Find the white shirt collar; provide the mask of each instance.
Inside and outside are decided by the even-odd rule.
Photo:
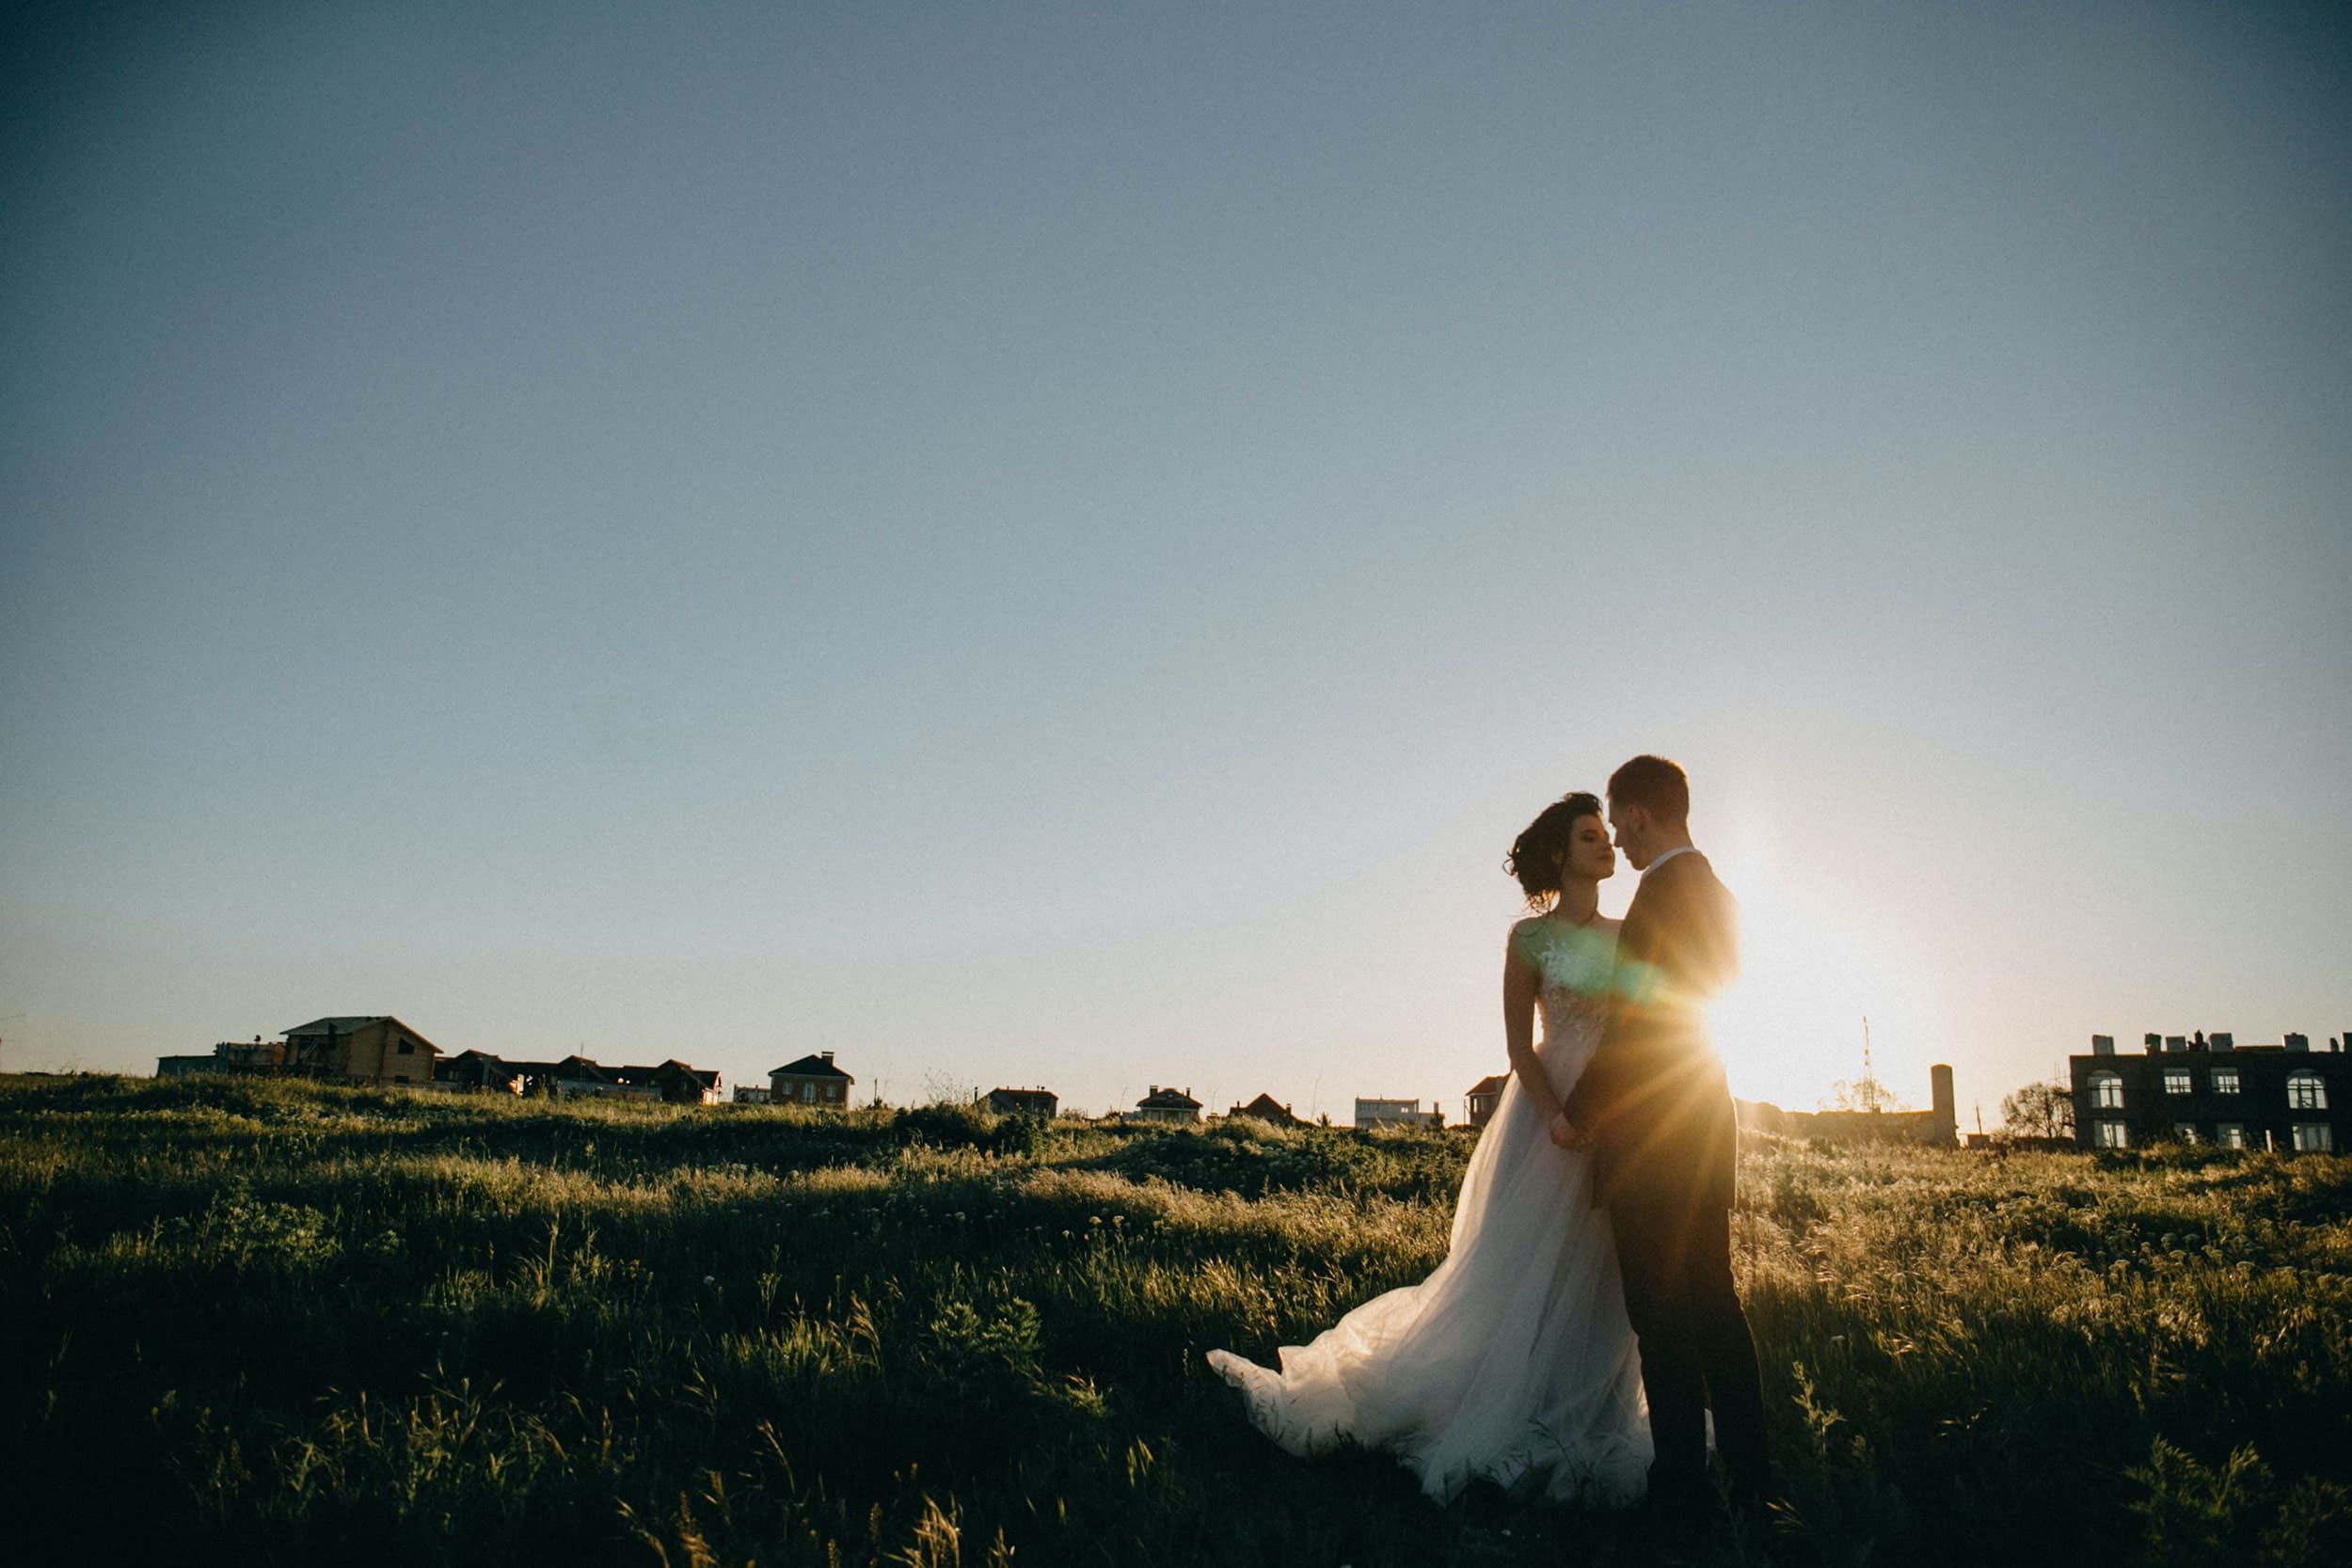
[[[1654,859],[1643,874],[1645,878],[1654,873],[1676,857],[1685,854],[1695,852],[1694,846],[1684,845],[1671,848]]]

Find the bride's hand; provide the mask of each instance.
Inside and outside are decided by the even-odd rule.
[[[1564,1149],[1573,1151],[1583,1148],[1587,1141],[1584,1132],[1569,1119],[1565,1110],[1554,1113],[1549,1124],[1549,1134],[1554,1145]]]

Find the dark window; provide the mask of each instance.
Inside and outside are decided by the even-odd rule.
[[[398,1041],[398,1054],[408,1055],[414,1053],[414,1041],[404,1037]]]

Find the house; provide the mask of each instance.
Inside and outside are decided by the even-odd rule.
[[[771,1088],[766,1085],[750,1085],[738,1084],[733,1090],[733,1102],[739,1104],[767,1104],[771,1102]]]
[[[1508,1074],[1495,1074],[1482,1079],[1468,1090],[1465,1099],[1466,1119],[1471,1128],[1483,1128],[1491,1119],[1508,1080]]]
[[[612,1069],[613,1080],[624,1086],[648,1086],[666,1103],[692,1105],[714,1105],[722,1102],[721,1076],[717,1069],[695,1069],[674,1058],[653,1067],[628,1066]]]
[[[697,1069],[674,1058],[656,1065],[610,1068],[578,1053],[557,1061],[508,1061],[469,1052],[450,1063],[444,1079],[469,1085],[560,1098],[605,1098],[640,1100],[697,1106],[721,1102],[721,1075],[717,1069]]]
[[[833,1051],[822,1051],[770,1071],[770,1098],[772,1103],[794,1103],[846,1110],[854,1078],[835,1066]]]
[[[1419,1099],[1367,1099],[1359,1097],[1355,1101],[1355,1125],[1359,1128],[1381,1126],[1409,1126],[1436,1130],[1443,1127],[1441,1111],[1434,1109],[1423,1113]]]
[[[1127,1120],[1184,1124],[1194,1124],[1200,1121],[1201,1103],[1191,1097],[1189,1091],[1150,1085],[1150,1092],[1138,1102]]]
[[[1058,1098],[1055,1093],[1040,1088],[1015,1089],[999,1087],[991,1091],[985,1098],[985,1104],[992,1111],[1001,1115],[1016,1115],[1036,1117],[1051,1120],[1057,1113]]]
[[[1303,1127],[1309,1124],[1295,1116],[1288,1105],[1276,1102],[1270,1094],[1263,1093],[1246,1105],[1235,1105],[1227,1114],[1227,1118],[1249,1117],[1279,1127]]]
[[[659,1086],[649,1084],[623,1083],[617,1069],[609,1069],[582,1055],[574,1054],[558,1061],[512,1061],[501,1063],[518,1076],[521,1094],[555,1098],[598,1098],[655,1101],[661,1098]]]
[[[508,1063],[490,1053],[470,1049],[453,1057],[435,1063],[434,1081],[454,1088],[480,1089],[521,1095],[525,1088],[525,1075],[519,1065]]]
[[[283,1069],[295,1074],[352,1083],[431,1083],[438,1049],[395,1017],[388,1015],[349,1015],[322,1018],[284,1032]]]
[[[2146,1035],[2142,1055],[2118,1054],[2113,1036],[2093,1035],[2091,1053],[2069,1057],[2078,1148],[2132,1148],[2167,1140],[2296,1152],[2352,1150],[2352,1061],[2340,1036],[2316,1052],[2303,1034],[2286,1034],[2279,1044],[2237,1045],[2229,1032],[2191,1037]]]
[[[177,1055],[159,1058],[157,1077],[175,1077],[198,1073],[296,1075],[346,1083],[430,1085],[435,1079],[439,1049],[397,1019],[387,1015],[352,1015],[320,1019],[284,1033],[282,1041],[219,1041],[208,1055]]]
[[[1853,1110],[1789,1113],[1770,1102],[1734,1101],[1735,1113],[1740,1129],[1792,1137],[1823,1139],[1848,1143],[1898,1143],[1949,1148],[1959,1144],[1952,1068],[1939,1063],[1931,1067],[1931,1109],[1924,1111]]]

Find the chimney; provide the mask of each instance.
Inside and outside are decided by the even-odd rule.
[[[1158,1095],[1160,1091],[1159,1085],[1151,1084],[1148,1087],[1148,1093],[1147,1098]]]
[[[2094,1055],[2110,1056],[2115,1055],[2115,1040],[2113,1036],[2095,1034],[2091,1036],[2091,1051]]]
[[[834,1053],[831,1050],[826,1050],[819,1053],[820,1061],[829,1064],[834,1060]]]
[[[2154,1033],[2149,1033],[2143,1036],[2145,1050],[2148,1054],[2156,1054],[2160,1051],[2162,1043],[2162,1037]]]
[[[2308,1053],[2310,1048],[2308,1036],[2297,1033],[2287,1033],[2284,1037],[2284,1047],[2286,1051],[2296,1053]]]
[[[2183,1053],[2187,1049],[2187,1039],[2184,1037],[2166,1036],[2163,1042],[2164,1050],[2168,1053]]]
[[[2215,1032],[2209,1037],[2209,1045],[2214,1052],[2226,1052],[2234,1050],[2233,1035],[2232,1032]]]
[[[1938,1147],[1947,1147],[1957,1142],[1956,1107],[1952,1069],[1947,1064],[1931,1065],[1931,1100],[1934,1141]]]

